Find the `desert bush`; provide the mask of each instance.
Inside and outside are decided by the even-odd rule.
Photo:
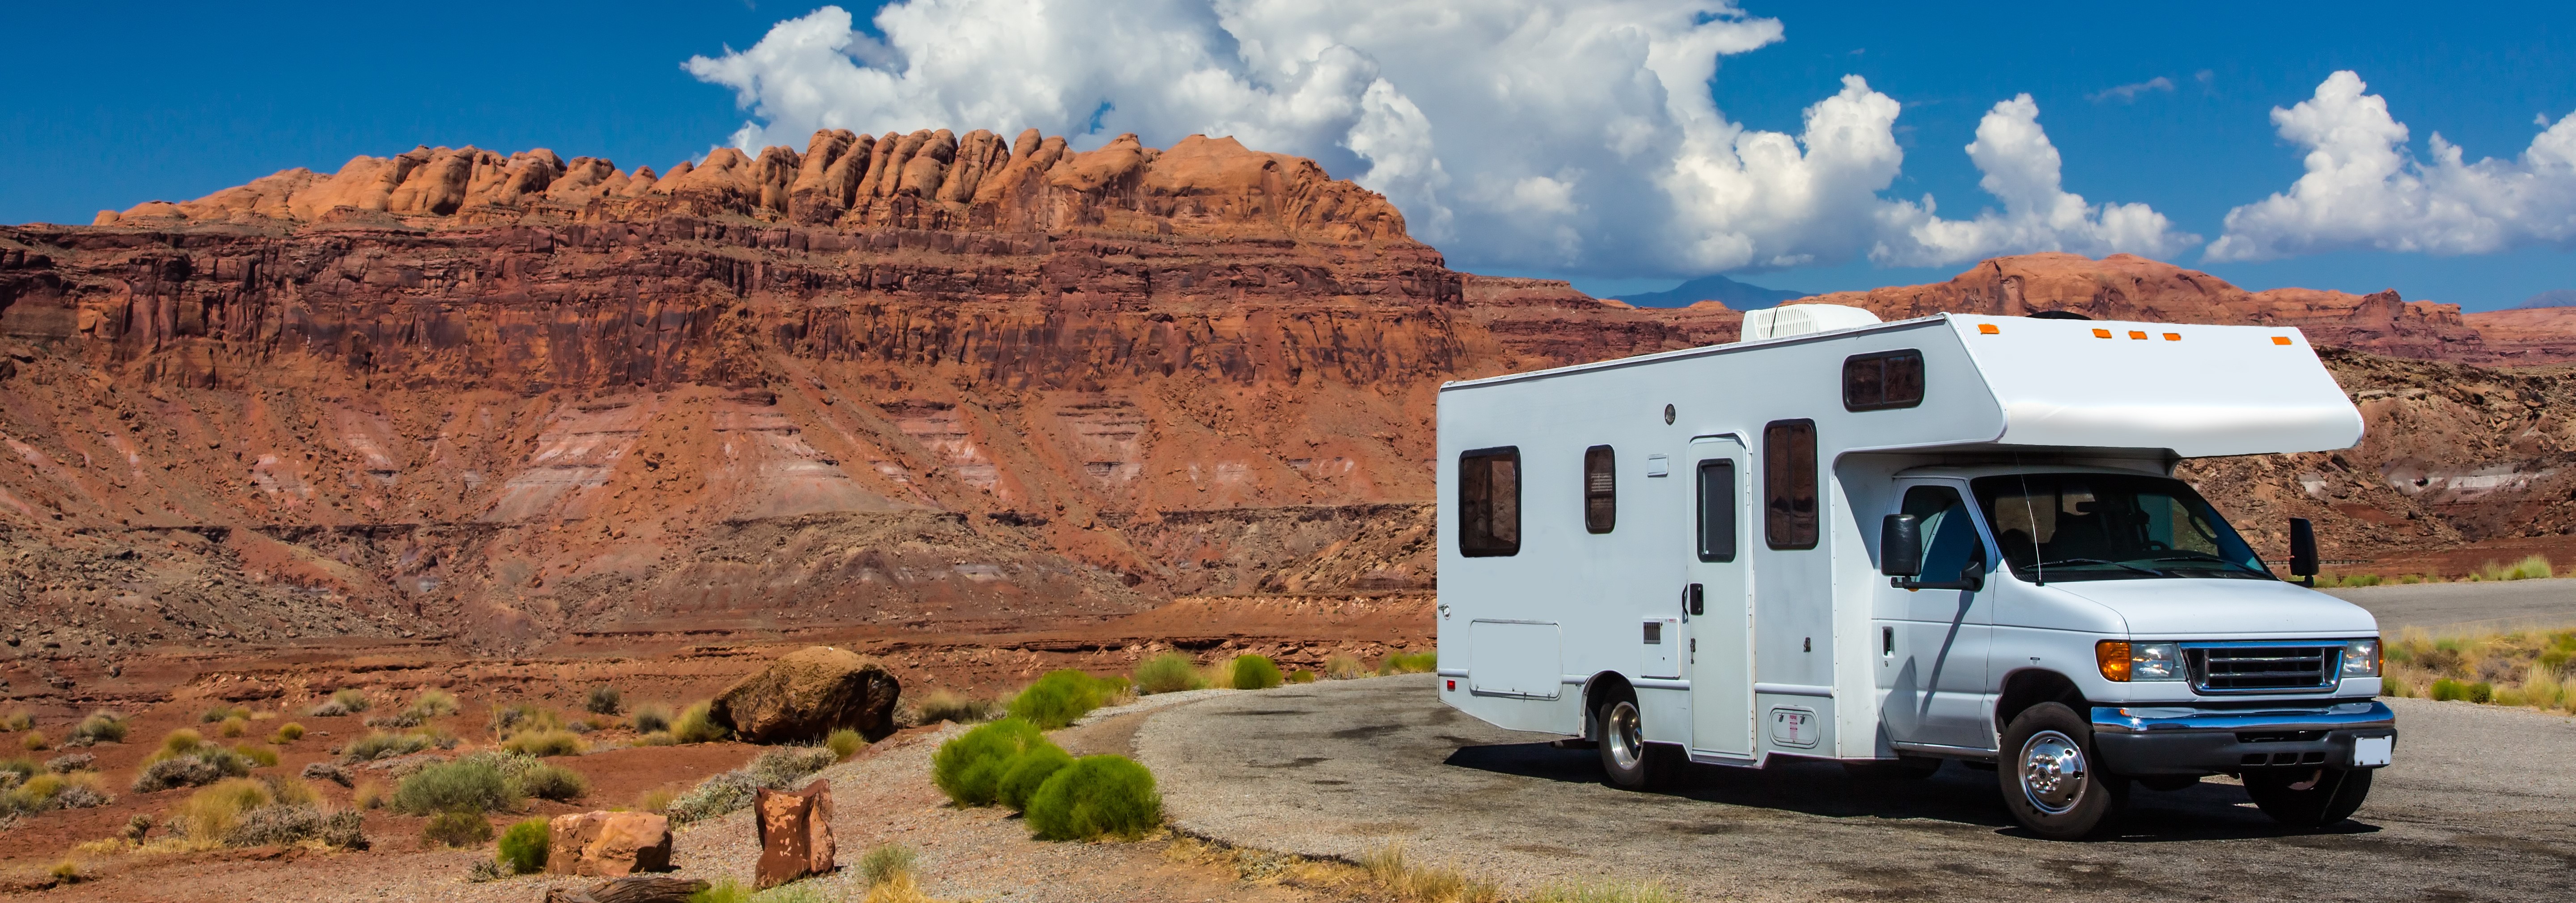
[[[11,732],[22,731],[32,729],[35,724],[33,716],[24,710],[19,710],[0,718],[0,731]]]
[[[45,770],[57,774],[63,774],[81,771],[95,771],[95,755],[81,753],[71,753],[54,757],[45,763]]]
[[[1193,661],[1189,656],[1176,652],[1166,652],[1149,658],[1140,663],[1133,673],[1133,684],[1140,694],[1156,694],[1192,690],[1204,688],[1206,682],[1199,674]]]
[[[667,802],[663,811],[677,824],[719,816],[752,805],[758,789],[791,790],[811,775],[834,762],[836,758],[829,749],[821,747],[782,747],[764,752],[742,767],[713,776]]]
[[[389,801],[392,808],[405,814],[420,815],[442,812],[469,812],[478,815],[484,812],[515,809],[521,799],[499,767],[480,757],[469,757],[450,762],[432,764],[401,780]],[[484,833],[488,839],[488,824]]]
[[[679,743],[695,743],[712,742],[725,739],[731,734],[730,730],[714,720],[709,702],[702,701],[685,708],[671,724],[670,733]]]
[[[837,758],[827,747],[787,746],[764,751],[745,767],[759,784],[774,790],[794,789],[793,785],[836,762]]]
[[[669,730],[673,716],[669,707],[660,703],[643,703],[636,707],[630,721],[631,727],[639,733],[648,733]]]
[[[494,708],[489,720],[489,727],[494,734],[499,735],[527,731],[560,731],[566,726],[562,717],[556,711],[531,703],[513,703]]]
[[[513,777],[512,781],[517,791],[526,796],[562,802],[573,800],[588,794],[589,786],[585,777],[572,769],[548,763],[531,768]]]
[[[1369,672],[1365,665],[1358,657],[1344,653],[1337,653],[1327,657],[1324,664],[1324,676],[1337,680],[1357,679],[1369,676]]]
[[[145,761],[149,762],[191,754],[207,746],[202,735],[193,729],[181,728],[166,734],[158,750],[148,755]]]
[[[1161,801],[1149,770],[1122,755],[1094,755],[1077,759],[1049,777],[1031,797],[1024,815],[1035,837],[1049,840],[1084,840],[1107,835],[1133,838],[1159,825],[1162,817]]]
[[[1046,742],[1036,726],[1024,719],[1011,717],[981,725],[943,744],[933,755],[933,783],[959,806],[989,806],[997,799],[999,782],[1013,759],[1032,746]]]
[[[1240,690],[1254,690],[1274,688],[1283,683],[1283,675],[1273,660],[1265,656],[1248,654],[1238,656],[1232,660],[1230,686]]]
[[[374,731],[349,743],[343,753],[343,761],[357,763],[421,752],[437,745],[437,738],[424,733],[396,733],[381,731]]]
[[[421,835],[423,846],[474,847],[492,839],[493,832],[487,819],[481,813],[459,810],[436,812],[424,826]]]
[[[31,752],[42,751],[50,748],[50,741],[41,731],[31,731],[22,738],[21,747]]]
[[[1378,670],[1379,674],[1399,674],[1422,673],[1435,671],[1437,667],[1437,651],[1423,651],[1421,652],[1403,652],[1391,653],[1382,660]]]
[[[1021,719],[1047,730],[1063,728],[1102,704],[1119,686],[1075,669],[1061,669],[1047,673],[1015,697],[1007,708],[1011,717]]]
[[[99,710],[86,717],[70,731],[70,745],[84,746],[99,742],[124,742],[128,734],[129,728],[125,717],[113,711]]]
[[[911,848],[898,844],[888,843],[871,848],[860,859],[859,870],[867,886],[874,887],[913,874],[917,866],[917,855]]]
[[[13,769],[9,774],[15,785],[0,794],[0,819],[60,809],[81,809],[106,805],[114,799],[105,792],[102,779],[96,772],[81,772],[69,774],[40,773],[18,779],[21,773]]]
[[[233,747],[232,751],[250,761],[254,767],[273,767],[279,764],[280,756],[275,750],[265,747],[244,744]]]
[[[435,688],[425,688],[416,695],[412,704],[405,709],[406,713],[424,721],[434,718],[454,715],[461,709],[455,696],[443,690]]]
[[[532,874],[542,871],[547,864],[550,839],[548,819],[540,817],[527,819],[513,824],[500,836],[496,848],[496,862],[509,872],[515,874]]]
[[[311,803],[278,802],[249,809],[240,813],[232,827],[221,835],[221,843],[232,847],[281,846],[317,841],[332,847],[364,850],[369,844],[362,833],[362,813],[346,810],[329,810]]]
[[[639,794],[634,807],[639,810],[664,815],[677,795],[674,791],[668,788],[654,788]]]
[[[585,709],[593,714],[606,715],[616,715],[622,710],[622,699],[620,691],[615,686],[601,685],[593,687],[588,693],[585,702]]]
[[[866,739],[857,731],[846,728],[840,728],[831,732],[824,741],[824,746],[832,752],[837,759],[846,759],[868,745]]]
[[[351,797],[352,804],[361,809],[370,810],[383,807],[387,799],[391,794],[389,786],[383,781],[371,779],[358,782],[353,789]]]
[[[244,778],[234,778],[221,781],[197,791],[170,811],[164,820],[172,835],[209,844],[220,843],[238,825],[245,812],[277,803],[274,793],[265,782]]]
[[[1042,739],[1007,762],[996,786],[996,800],[1013,811],[1025,811],[1038,789],[1059,770],[1072,764],[1074,760],[1069,754],[1051,742]]]
[[[2546,579],[2552,577],[2554,573],[2551,562],[2545,556],[2532,555],[2510,565],[2492,561],[2486,563],[2471,573],[2469,579],[2473,581],[2507,581],[2531,579]]]
[[[963,724],[980,722],[988,719],[994,706],[992,700],[969,698],[948,690],[940,689],[929,692],[916,707],[916,723],[927,725],[945,721]]]
[[[14,786],[47,770],[32,758],[24,757],[15,757],[5,760],[0,760],[0,782],[8,786]]]
[[[205,743],[194,730],[180,729],[165,737],[162,747],[147,757],[132,787],[135,792],[146,793],[181,787],[204,786],[226,778],[247,776],[254,765],[254,760],[241,752]]]
[[[578,736],[569,731],[560,729],[521,730],[499,744],[502,749],[534,756],[575,756],[584,754],[588,749]]]
[[[1303,684],[1312,683],[1318,678],[1314,672],[1302,669],[1297,669],[1289,672],[1286,676],[1286,684]]]
[[[2457,701],[2465,698],[2464,686],[2461,682],[2448,678],[2440,678],[2432,682],[2427,695],[2435,701]]]
[[[679,742],[668,730],[640,734],[634,741],[632,745],[649,747],[674,745]]]
[[[207,724],[216,724],[231,718],[242,718],[246,720],[250,716],[250,711],[247,707],[223,705],[218,705],[201,712],[200,723]]]
[[[294,742],[301,739],[307,731],[300,723],[288,722],[277,729],[270,738],[271,743],[281,745]]]

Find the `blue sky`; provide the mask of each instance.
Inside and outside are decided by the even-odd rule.
[[[2494,253],[2438,254],[2340,246],[2258,262],[2209,262],[2200,256],[2230,210],[2287,190],[2302,175],[2302,149],[2277,132],[2270,111],[2305,101],[2338,69],[2355,72],[2407,130],[2409,151],[2424,158],[2437,131],[2471,160],[2516,157],[2545,126],[2576,110],[2576,20],[2562,6],[2489,4],[2437,9],[2389,4],[1979,4],[1964,9],[1895,2],[1810,7],[1746,3],[1748,20],[1777,20],[1777,38],[1722,56],[1710,95],[1719,116],[1746,129],[1799,134],[1803,112],[1836,94],[1849,74],[1901,106],[1891,127],[1903,164],[1878,195],[1901,202],[1936,196],[1939,217],[1964,218],[2000,204],[1979,188],[1980,170],[1963,151],[1997,103],[2027,92],[2062,163],[2063,188],[2090,203],[2144,204],[2199,241],[2163,256],[2255,289],[2292,285],[2405,294],[2487,310],[2576,283],[2568,242],[2526,239]],[[683,60],[755,47],[780,21],[809,15],[816,5],[725,2],[431,13],[421,8],[273,4],[247,9],[175,4],[42,5],[17,8],[0,43],[0,68],[18,88],[0,109],[1,221],[86,222],[92,212],[153,199],[188,199],[294,165],[329,171],[354,154],[388,155],[421,143],[513,150],[538,146],[660,169],[736,139],[749,122],[786,134],[803,121],[763,90],[796,72],[784,69],[727,77],[682,70]],[[1599,294],[1666,288],[1716,256],[1625,256],[1600,250],[1635,240],[1615,230],[1616,207],[1644,182],[1604,188],[1620,161],[1603,154],[1503,160],[1447,151],[1482,139],[1441,106],[1439,87],[1407,81],[1402,62],[1380,49],[1361,67],[1420,99],[1449,181],[1408,188],[1384,151],[1367,158],[1350,149],[1370,120],[1266,127],[1343,176],[1363,176],[1371,164],[1421,232],[1431,230],[1429,204],[1456,207],[1455,236],[1433,240],[1468,269],[1568,276]],[[1598,198],[1559,230],[1585,246],[1551,258],[1518,250],[1535,237],[1478,232],[1477,166],[1554,176],[1522,187],[1575,185],[1575,199]],[[1833,251],[1831,236],[1776,240],[1786,255],[1825,247],[1805,266],[1758,259],[1729,269],[1738,279],[1768,286],[1824,291],[1946,279],[1970,264],[1882,265]],[[908,94],[812,111],[823,118],[951,108],[975,86],[953,80]],[[1179,127],[1142,110],[1154,97],[1099,88],[1150,142]],[[848,3],[856,35],[880,37],[870,5]],[[737,88],[756,83],[772,115],[737,107]],[[1645,224],[1669,232],[1702,228],[1687,210]],[[1720,223],[1772,243],[1769,221]],[[1238,38],[1191,20],[1231,54]],[[1797,228],[1830,230],[1834,220],[1808,218]],[[2102,92],[2165,79],[2123,97]]]

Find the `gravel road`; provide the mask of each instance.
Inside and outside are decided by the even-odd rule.
[[[2576,883],[2576,718],[2464,704],[2394,699],[2402,735],[2396,764],[2382,772],[2357,820],[2324,832],[2283,831],[2251,807],[2239,788],[2218,778],[2176,793],[2142,791],[2114,840],[2060,844],[2028,838],[2002,808],[1994,774],[1953,763],[1921,782],[1855,780],[1831,763],[1795,763],[1754,771],[1698,766],[1675,792],[1641,795],[1602,786],[1593,752],[1550,749],[1547,736],[1500,730],[1438,703],[1429,674],[1309,685],[1212,699],[1147,715],[1133,744],[1158,777],[1175,823],[1185,830],[1244,846],[1345,859],[1394,842],[1420,860],[1451,863],[1519,890],[1572,879],[1662,880],[1690,899],[1800,900],[1838,897],[1984,900],[2014,893],[2078,892],[2094,898],[2173,900],[2522,900],[2562,898]]]
[[[2324,591],[2368,609],[2377,617],[2384,632],[2392,632],[2404,627],[2418,627],[2434,633],[2468,632],[2529,627],[2562,627],[2576,624],[2576,578],[2470,583],[2437,583],[2332,589]]]

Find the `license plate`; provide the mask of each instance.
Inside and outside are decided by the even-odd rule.
[[[2392,762],[2394,736],[2355,738],[2352,764],[2356,767],[2369,767],[2386,766]]]

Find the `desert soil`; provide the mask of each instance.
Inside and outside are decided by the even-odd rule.
[[[1521,890],[1561,881],[1657,879],[1691,899],[1982,899],[2077,893],[2089,898],[2283,900],[2531,900],[2563,895],[2576,876],[2576,718],[2468,704],[2392,699],[2402,733],[2397,756],[2354,821],[2323,831],[2285,831],[2250,806],[2239,788],[2217,778],[2178,793],[2139,792],[2132,812],[2107,842],[2057,843],[2028,838],[2003,809],[1994,773],[1951,764],[1923,782],[1858,781],[1831,763],[1788,763],[1757,771],[1697,766],[1674,792],[1615,791],[1601,784],[1595,751],[1551,749],[1551,735],[1503,731],[1442,705],[1425,675],[1308,685],[1173,708],[1150,717],[1135,738],[1142,760],[1160,776],[1176,828],[1240,845],[1318,857],[1351,857],[1399,843],[1418,861],[1447,862]]]

